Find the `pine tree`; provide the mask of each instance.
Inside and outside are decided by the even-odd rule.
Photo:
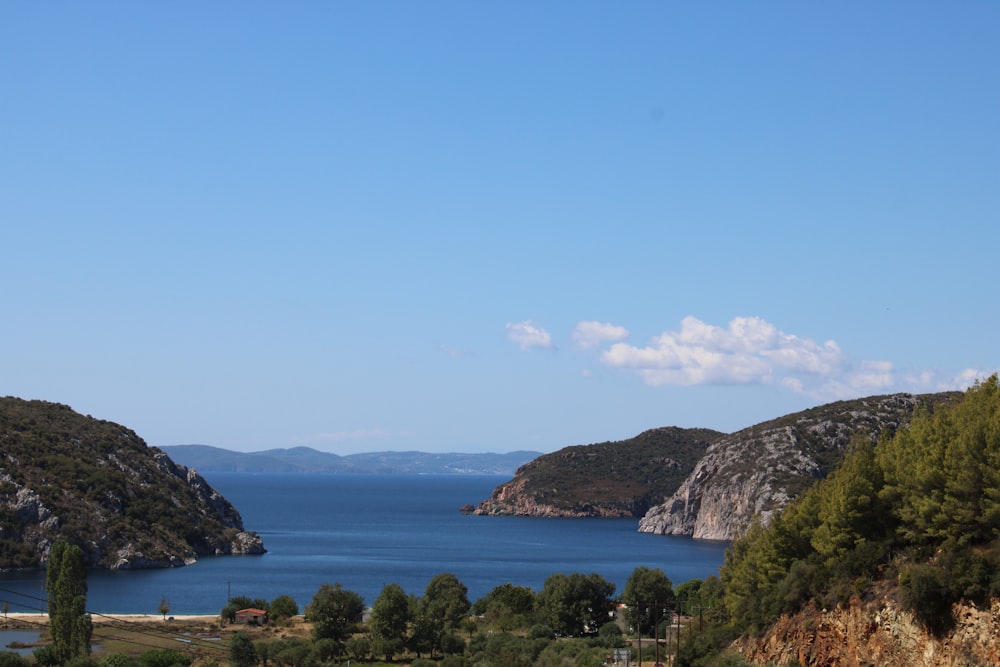
[[[987,543],[1000,535],[1000,420],[1000,383],[995,375],[970,389],[959,404],[932,414],[923,414],[915,417],[909,429],[901,432],[878,451],[878,458],[885,475],[886,485],[881,494],[884,500],[890,503],[901,522],[899,533],[908,543],[935,546],[942,544],[961,546]]]
[[[829,477],[820,484],[818,495],[820,524],[813,533],[811,543],[816,552],[825,558],[827,566],[832,566],[849,552],[872,540],[882,540],[885,536],[882,518],[886,513],[878,501],[878,493],[883,486],[882,475],[875,458],[875,448],[867,438],[861,437],[853,442],[840,467]]]

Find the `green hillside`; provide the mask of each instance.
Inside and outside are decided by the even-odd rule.
[[[667,427],[652,429],[626,440],[568,447],[552,453],[543,455],[519,468],[511,481],[496,490],[490,499],[480,503],[477,514],[523,514],[526,506],[538,507],[549,513],[582,516],[641,516],[650,507],[672,494],[691,472],[710,444],[723,434],[709,429],[689,429]]]
[[[238,511],[194,472],[173,463],[162,451],[147,446],[134,432],[118,424],[81,415],[65,405],[7,397],[0,401],[0,568],[34,566],[43,563],[53,541],[64,540],[83,548],[88,564],[114,568],[152,567],[181,565],[205,554],[260,553],[264,550],[259,538],[245,531]]]
[[[845,605],[854,597],[870,595],[879,581],[897,585],[903,604],[933,631],[946,631],[951,621],[951,604],[960,600],[981,603],[1000,594],[1000,396],[997,375],[969,390],[958,402],[920,411],[909,425],[875,444],[861,437],[852,443],[840,467],[776,516],[767,528],[757,524],[734,544],[721,574],[725,589],[725,608],[734,627],[743,632],[760,632],[784,613],[795,612],[812,599],[821,607]]]

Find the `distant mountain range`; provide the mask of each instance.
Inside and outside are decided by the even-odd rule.
[[[518,451],[507,453],[430,453],[413,451],[403,452],[389,451],[343,455],[324,452],[307,447],[268,450],[250,453],[238,452],[212,446],[192,445],[159,446],[174,461],[200,472],[293,472],[413,474],[486,474],[513,475],[519,467],[541,455],[533,451]]]

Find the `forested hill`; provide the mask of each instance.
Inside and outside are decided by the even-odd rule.
[[[757,514],[769,515],[835,468],[851,438],[860,435],[870,439],[883,432],[890,433],[910,420],[915,409],[956,400],[961,394],[954,392],[922,395],[898,394],[836,402],[777,418],[728,435],[711,429],[655,428],[623,441],[571,446],[543,456],[521,467],[510,481],[496,488],[490,498],[478,504],[477,514],[536,516],[606,516],[643,517],[640,528],[645,532],[687,535],[708,539],[729,540]]]
[[[66,405],[8,397],[0,400],[0,569],[43,565],[52,544],[59,539],[83,548],[87,564],[111,568],[169,567],[191,562],[202,554],[263,553],[264,547],[258,535],[245,531],[239,512],[198,474],[173,462],[164,452],[150,447],[132,431],[123,426],[76,413]]]
[[[690,473],[712,443],[724,434],[711,429],[654,428],[626,440],[568,447],[540,457],[518,469],[512,480],[494,490],[490,498],[480,503],[475,513],[489,515],[554,516],[578,517],[583,516],[629,517],[642,516],[649,508],[674,492]]]
[[[1000,649],[996,643],[1000,602],[1000,388],[996,374],[953,403],[916,414],[909,427],[877,442],[855,439],[839,467],[776,515],[767,527],[758,523],[734,543],[721,574],[724,590],[724,610],[733,629],[746,636],[738,646],[757,664],[786,664],[792,656],[802,664],[998,664]]]

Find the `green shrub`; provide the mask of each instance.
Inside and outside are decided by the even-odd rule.
[[[940,633],[952,623],[951,604],[952,600],[945,572],[938,566],[919,564],[912,565],[903,571],[899,583],[904,607],[914,614],[915,618],[932,632]]]
[[[601,645],[610,648],[619,648],[624,646],[623,635],[621,628],[614,622],[609,622],[601,626],[598,633]]]
[[[192,658],[180,652],[170,649],[159,649],[148,651],[139,657],[139,662],[142,667],[173,667],[177,665],[185,667],[191,664]]]
[[[17,654],[12,652],[4,651],[6,652],[0,652],[0,667],[29,667],[30,665],[29,661]]]
[[[529,630],[528,637],[531,639],[550,639],[554,636],[554,632],[551,627],[541,624],[535,624]]]

